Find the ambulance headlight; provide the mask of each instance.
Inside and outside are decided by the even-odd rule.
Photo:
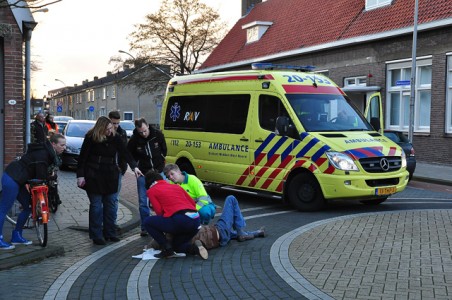
[[[345,154],[338,152],[326,152],[328,158],[330,163],[337,169],[345,171],[359,171],[359,169],[351,158]]]
[[[401,156],[401,164],[402,168],[407,166],[407,164],[406,155],[404,151],[402,149]]]

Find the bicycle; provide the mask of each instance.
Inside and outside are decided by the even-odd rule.
[[[58,209],[58,207],[61,202],[58,191],[58,186],[57,177],[55,173],[55,176],[51,177],[47,182],[48,190],[48,201],[51,213],[55,213]]]
[[[46,180],[33,179],[28,181],[30,186],[31,202],[32,211],[25,224],[24,228],[35,228],[39,244],[44,248],[47,244],[48,239],[48,235],[49,207],[49,203],[48,196],[49,188],[46,184]],[[13,225],[16,225],[16,221],[14,219],[7,215],[6,220]],[[32,225],[29,224],[32,220]]]

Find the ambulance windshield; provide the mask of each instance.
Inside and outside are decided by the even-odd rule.
[[[343,95],[335,94],[285,94],[298,118],[306,131],[311,132],[346,131],[372,131],[374,130],[364,117],[351,105]]]

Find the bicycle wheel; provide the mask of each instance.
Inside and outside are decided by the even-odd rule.
[[[47,244],[48,234],[47,225],[49,224],[45,223],[42,223],[42,219],[40,217],[39,219],[34,222],[34,223],[36,227],[36,231],[39,243],[42,247],[45,247]]]
[[[36,215],[36,220],[35,218],[34,223],[36,230],[37,236],[39,243],[44,248],[47,244],[48,234],[47,223],[43,223],[42,212],[42,211],[39,199],[36,205],[35,209]]]
[[[51,193],[49,189],[48,199],[49,203],[49,206],[52,213],[55,213],[58,209],[58,208],[60,201],[59,196],[57,191],[56,194],[53,190]]]

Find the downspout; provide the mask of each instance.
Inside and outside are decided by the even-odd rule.
[[[31,139],[30,128],[30,124],[31,92],[31,50],[30,52],[31,46],[31,39],[33,30],[37,24],[36,22],[23,22],[23,26],[24,30],[23,36],[25,41],[25,148],[26,150]]]

